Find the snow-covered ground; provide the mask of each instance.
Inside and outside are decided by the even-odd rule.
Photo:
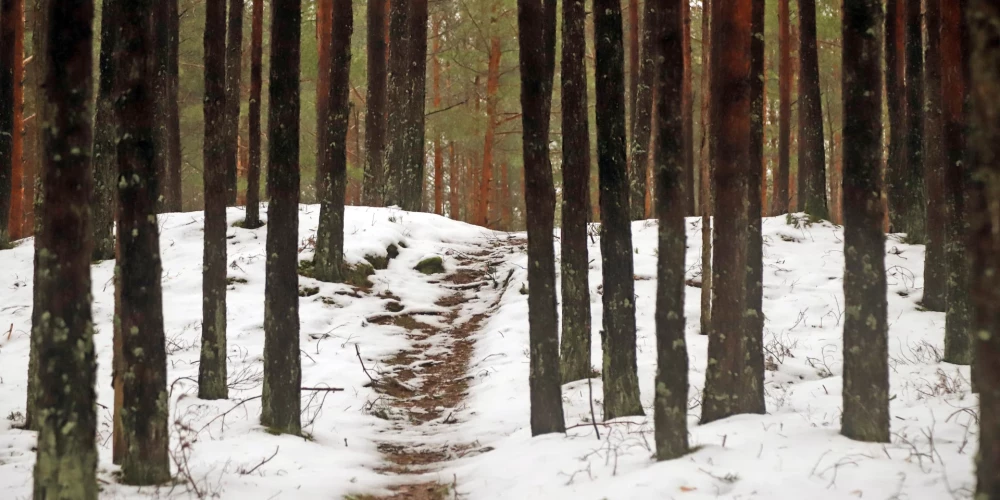
[[[699,335],[699,289],[687,287],[687,333],[691,365],[690,441],[697,451],[673,462],[654,462],[651,420],[626,418],[601,426],[599,441],[591,424],[587,382],[563,387],[568,433],[531,439],[528,423],[527,297],[517,292],[526,281],[524,246],[505,242],[505,235],[440,217],[386,209],[348,208],[346,230],[347,261],[359,262],[367,255],[384,256],[390,243],[401,247],[399,256],[372,278],[374,289],[360,298],[349,295],[350,287],[300,279],[300,287],[318,287],[318,293],[300,300],[303,387],[342,387],[343,393],[303,393],[303,424],[311,439],[267,434],[258,424],[259,404],[259,384],[263,343],[264,229],[229,228],[229,276],[234,279],[228,296],[230,400],[209,402],[195,398],[201,310],[202,214],[172,214],[161,217],[164,297],[171,387],[172,450],[190,484],[140,489],[115,484],[110,450],[112,262],[94,266],[94,313],[98,326],[101,498],[187,498],[202,494],[241,499],[333,499],[365,493],[382,494],[399,482],[435,481],[452,486],[449,498],[568,498],[790,499],[889,498],[927,500],[970,497],[977,436],[975,396],[969,396],[968,369],[939,362],[945,316],[920,310],[924,247],[887,242],[893,443],[885,446],[853,442],[839,436],[843,261],[841,228],[827,224],[789,225],[785,217],[764,219],[764,304],[767,351],[767,415],[738,417],[697,426],[708,339]],[[458,422],[421,427],[389,421],[357,358],[357,346],[369,371],[384,369],[387,358],[413,345],[400,327],[366,321],[383,312],[392,294],[409,310],[438,311],[437,301],[453,292],[411,269],[425,256],[441,255],[448,271],[456,269],[462,256],[499,242],[506,245],[507,259],[496,274],[514,271],[506,294],[484,286],[479,300],[462,307],[465,316],[482,311],[500,297],[475,339],[469,396],[449,418]],[[0,253],[0,414],[11,417],[0,425],[0,498],[30,498],[34,434],[11,428],[24,408],[31,296],[31,244]],[[656,248],[656,223],[633,224],[638,300],[638,363],[643,402],[651,415],[655,363],[654,307]],[[376,446],[385,440],[464,450],[422,477],[391,477],[377,471],[385,463]],[[599,242],[595,231],[592,247],[593,366],[600,367],[599,327],[601,314]],[[688,219],[688,278],[700,275],[700,221]],[[308,241],[315,231],[319,208],[304,205],[300,212],[301,259],[311,258]],[[593,380],[593,396],[600,421],[601,383]],[[243,213],[232,208],[229,222],[239,221]]]

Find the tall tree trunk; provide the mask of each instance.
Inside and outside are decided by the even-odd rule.
[[[24,21],[25,7],[24,0],[17,0],[12,2],[10,23],[13,37],[11,50],[12,106],[11,146],[10,155],[12,163],[12,190],[14,194],[9,225],[10,236],[14,239],[24,238],[32,233],[33,221],[33,199],[35,176],[33,172],[35,163],[41,161],[41,156],[37,155],[26,161],[23,153],[24,125],[23,115],[24,105],[23,93],[24,87],[24,46],[25,28]],[[43,78],[40,70],[36,70],[37,78]]]
[[[342,277],[344,234],[345,191],[347,182],[347,156],[346,144],[350,110],[349,89],[350,85],[349,78],[351,55],[350,43],[353,32],[353,12],[351,0],[324,0],[333,3],[328,11],[331,17],[324,19],[323,23],[331,28],[324,41],[330,45],[324,51],[330,58],[327,68],[328,74],[326,87],[328,107],[320,118],[320,128],[325,129],[326,143],[321,146],[318,159],[318,175],[323,189],[319,192],[321,207],[319,223],[316,237],[315,278],[322,281],[340,281]]]
[[[891,230],[899,232],[900,218],[905,212],[908,201],[906,173],[907,143],[907,107],[905,82],[906,58],[905,52],[906,0],[887,0],[885,28],[885,72],[888,115],[888,122],[890,127],[888,156],[886,164],[887,199]]]
[[[628,131],[630,138],[632,129],[635,125],[636,108],[635,108],[640,82],[640,54],[649,45],[644,43],[644,47],[640,47],[640,30],[644,31],[640,22],[640,0],[628,0],[628,38],[627,43],[628,51],[627,74],[628,90],[626,106],[632,108],[627,110],[626,116],[631,122]],[[649,9],[655,1],[646,0],[642,3],[645,8]],[[643,22],[647,19],[643,16]]]
[[[877,0],[846,0],[843,20],[843,77],[844,115],[853,117],[844,121],[844,168],[843,189],[845,213],[844,253],[845,258],[844,293],[846,314],[844,328],[844,373],[842,434],[851,439],[875,442],[890,442],[887,304],[884,255],[885,236],[882,230],[881,180],[878,168],[882,154],[881,43],[880,30],[881,2]]]
[[[237,201],[238,181],[238,146],[242,64],[243,20],[244,0],[229,0],[228,17],[228,28],[224,30],[228,38],[225,53],[225,81],[224,120],[222,124],[224,128],[225,166],[226,203],[231,206],[235,205]]]
[[[799,203],[798,208],[816,219],[829,219],[829,212],[827,206],[824,137],[818,61],[816,24],[816,0],[799,0],[800,36],[800,56],[801,73],[799,79],[799,158],[798,165]]]
[[[969,252],[966,239],[969,230],[967,224],[967,194],[970,186],[969,169],[965,164],[966,141],[965,134],[966,121],[964,115],[967,96],[970,89],[966,84],[965,70],[970,47],[966,45],[966,36],[963,17],[964,2],[942,1],[941,6],[941,34],[942,96],[944,151],[946,165],[943,177],[946,205],[946,231],[947,289],[944,360],[948,363],[970,365],[975,355],[971,336],[972,316],[969,291],[970,281]]]
[[[167,58],[167,76],[168,80],[167,95],[167,139],[168,143],[167,164],[167,185],[163,188],[167,209],[173,212],[179,212],[183,209],[182,184],[182,165],[179,102],[179,11],[178,0],[164,0],[167,4],[167,19],[169,36]]]
[[[528,296],[529,314],[530,369],[529,382],[532,435],[565,432],[559,367],[558,321],[555,288],[555,269],[553,239],[555,195],[551,164],[548,153],[549,131],[555,56],[556,0],[518,0],[518,30],[523,138],[522,142],[528,227],[528,252],[530,265],[528,269],[529,292]]]
[[[604,418],[608,420],[624,416],[643,415],[639,394],[636,360],[636,334],[634,292],[634,271],[629,204],[629,183],[626,166],[624,82],[624,60],[620,0],[594,0],[595,45],[596,53],[595,71],[598,160],[600,184],[602,269],[604,286],[602,297],[603,308],[604,354],[603,380],[604,396]]]
[[[926,0],[926,22],[927,34],[925,79],[926,95],[926,107],[924,117],[924,189],[927,196],[927,237],[924,267],[924,291],[921,304],[926,308],[935,311],[944,311],[946,307],[947,273],[944,245],[945,239],[945,206],[943,184],[943,177],[946,163],[943,146],[942,111],[942,84],[940,46],[940,0]]]
[[[316,161],[315,189],[317,200],[326,189],[324,182],[326,178],[321,172],[324,153],[330,146],[329,129],[325,126],[325,121],[330,111],[330,73],[332,56],[330,52],[332,32],[332,0],[315,0],[315,6],[316,18],[315,22],[317,50],[317,76],[315,86],[315,107],[317,120],[316,133],[317,154]]]
[[[409,211],[422,211],[424,170],[426,71],[428,28],[428,0],[410,0],[410,5],[408,18],[409,46],[407,79],[410,98],[408,102],[408,129],[404,135],[406,154],[405,167],[400,202],[403,209]]]
[[[412,97],[409,93],[408,73],[410,62],[409,56],[411,45],[408,21],[411,0],[390,0],[389,21],[389,38],[387,110],[394,110],[392,119],[386,119],[388,140],[386,158],[386,169],[384,203],[389,206],[395,205],[401,206],[403,184],[405,180],[408,141],[406,135],[411,129],[409,122],[411,117],[408,112]]]
[[[779,32],[778,36],[779,50],[779,112],[778,167],[774,175],[771,213],[775,215],[782,215],[790,212],[789,201],[790,157],[792,108],[791,87],[793,78],[791,53],[789,0],[778,0],[778,14]]]
[[[226,113],[226,47],[224,34],[226,30],[225,0],[208,0],[203,42],[205,63],[204,80],[204,138],[203,162],[205,214],[203,260],[203,305],[202,338],[199,369],[199,397],[203,399],[224,399],[228,396],[227,379],[227,343],[226,339],[227,323],[227,247],[226,238],[227,226],[226,207],[229,194],[227,163],[229,132]]]
[[[895,232],[906,232],[908,243],[924,243],[926,236],[926,199],[924,191],[923,136],[924,93],[923,88],[923,52],[921,0],[906,0],[905,35],[905,61],[906,133],[906,152],[903,176],[903,198],[899,213],[893,224]]]
[[[713,194],[711,189],[712,165],[709,126],[710,120],[709,109],[712,95],[710,82],[712,73],[711,62],[711,0],[702,0],[702,70],[701,81],[702,95],[701,112],[702,134],[700,159],[699,204],[700,202],[702,250],[701,254],[702,272],[702,282],[700,292],[700,333],[707,336],[711,329],[712,305],[712,224],[711,211]]]
[[[751,0],[735,0],[712,3],[712,100],[710,124],[714,170],[713,182],[715,201],[714,210],[716,225],[713,260],[713,312],[708,351],[709,360],[706,376],[701,421],[707,423],[737,414],[755,411],[756,394],[746,391],[751,386],[742,382],[743,377],[756,377],[747,355],[748,341],[743,329],[746,306],[747,252],[749,227],[746,201],[750,143],[750,116],[751,112],[750,79]]]
[[[158,187],[156,156],[155,103],[152,92],[157,69],[157,61],[152,33],[152,0],[134,0],[120,4],[119,45],[122,49],[116,59],[115,88],[121,92],[116,100],[115,111],[119,132],[117,142],[119,243],[122,249],[117,261],[121,272],[121,299],[119,320],[122,330],[123,401],[122,422],[125,449],[122,459],[122,480],[125,484],[142,485],[162,483],[170,479],[165,339],[164,334],[158,225],[149,223],[155,216]]]
[[[25,427],[29,430],[39,430],[39,413],[36,409],[38,394],[39,377],[38,360],[39,355],[37,345],[33,341],[29,350],[28,377],[26,396]],[[35,90],[43,87],[46,76],[40,68],[47,68],[48,36],[32,36],[33,67],[30,84]],[[48,31],[48,21],[50,13],[40,0],[33,2],[33,11],[32,33],[44,33]],[[31,323],[33,332],[41,324],[46,310],[42,305],[46,299],[40,295],[41,287],[34,287]],[[42,127],[37,125],[31,128],[29,143],[34,154],[30,157],[30,162],[40,161],[40,156],[43,149]],[[33,255],[34,266],[33,273],[33,283],[40,283],[40,268],[38,264],[42,258],[40,245],[35,245]],[[42,213],[44,205],[44,191],[40,191],[32,201],[35,212]],[[40,217],[34,220],[34,234],[43,234],[45,227],[44,218]],[[44,103],[38,91],[32,93],[36,112]]]
[[[696,215],[695,194],[694,149],[694,126],[693,115],[694,111],[693,78],[691,46],[691,19],[690,2],[682,0],[681,3],[683,28],[682,37],[683,78],[682,89],[682,130],[684,186],[684,193],[687,198],[684,206],[686,215],[691,216]]]
[[[686,228],[684,218],[687,201],[684,164],[685,160],[683,96],[686,76],[684,60],[684,10],[681,5],[689,0],[668,0],[660,2],[654,45],[655,57],[665,62],[655,78],[657,133],[654,158],[656,206],[658,223],[658,241],[656,311],[657,364],[654,415],[657,460],[669,460],[677,458],[688,452],[687,408],[688,384],[688,357],[685,339],[685,322],[684,309]]]
[[[765,374],[763,351],[763,339],[764,317],[762,308],[763,276],[762,202],[761,194],[765,189],[766,179],[763,175],[764,130],[765,62],[764,22],[765,16],[765,0],[752,0],[750,90],[750,125],[749,168],[747,173],[748,229],[745,324],[743,330],[746,337],[746,350],[753,376],[742,377],[741,382],[745,385],[744,392],[750,399],[747,403],[746,411],[762,414],[766,412],[763,387]]]
[[[432,52],[432,75],[433,105],[435,110],[440,110],[442,101],[440,89],[441,83],[441,65],[440,61],[441,39],[441,15],[434,15],[432,22],[432,35],[433,39]],[[444,174],[443,170],[444,164],[442,139],[440,131],[435,133],[434,142],[434,214],[443,215],[443,181]]]
[[[44,97],[40,111],[43,124],[44,159],[40,171],[41,189],[48,198],[60,200],[58,204],[48,204],[39,217],[44,218],[43,231],[37,234],[36,245],[41,248],[36,296],[46,313],[33,331],[32,340],[38,352],[38,429],[37,456],[34,472],[34,497],[96,500],[98,496],[96,473],[98,457],[95,439],[97,420],[95,386],[97,367],[93,341],[90,264],[92,240],[88,207],[92,193],[93,177],[90,155],[81,152],[90,149],[93,116],[91,112],[92,82],[92,22],[95,7],[90,0],[51,0],[45,4],[52,16],[47,31],[33,35],[47,37],[53,49],[46,59]]]
[[[976,499],[1000,500],[1000,235],[1000,142],[1000,6],[995,1],[969,0],[968,27],[971,53],[970,120],[970,167],[973,181],[970,196],[969,214],[970,226],[969,240],[973,267],[971,287],[973,318],[973,331],[977,332],[976,339],[977,363],[975,380],[979,380],[980,398],[980,431]]]
[[[563,0],[561,83],[563,177],[561,253],[562,325],[560,369],[563,383],[591,378],[591,323],[587,226],[589,200],[590,144],[587,96],[586,55],[586,9],[584,0]]]
[[[460,178],[460,160],[456,154],[454,141],[450,141],[449,146],[449,214],[451,219],[456,220],[460,220],[459,184]]]
[[[120,21],[120,0],[105,0],[101,6],[101,34],[99,64],[100,73],[96,106],[95,122],[101,125],[94,129],[93,157],[95,182],[91,208],[94,236],[94,247],[93,258],[95,262],[114,258],[114,223],[116,174],[117,170],[115,141],[118,135],[117,125],[114,121],[115,77],[115,54]]]
[[[168,71],[169,61],[170,25],[168,20],[169,6],[167,1],[154,2],[154,11],[150,14],[153,19],[152,27],[153,31],[152,41],[155,58],[155,70],[153,84],[155,111],[154,121],[155,131],[154,138],[155,142],[154,149],[157,181],[160,190],[156,195],[156,213],[164,213],[169,211],[167,207],[166,191],[169,184],[168,171],[170,144],[168,125],[168,96],[170,81]]]
[[[367,68],[368,84],[365,123],[365,170],[363,196],[363,205],[378,206],[383,204],[385,179],[385,146],[387,71],[387,47],[385,33],[387,22],[387,2],[373,0],[367,3]]]
[[[476,224],[486,227],[490,227],[489,210],[492,202],[490,188],[493,184],[493,164],[495,136],[497,123],[497,114],[499,82],[501,55],[501,43],[496,26],[491,26],[493,33],[490,42],[490,48],[488,66],[486,102],[486,128],[485,132],[482,167],[478,200]],[[495,12],[491,18],[496,19]]]
[[[247,191],[247,213],[244,223],[244,228],[253,229],[262,226],[259,213],[260,205],[261,143],[261,109],[262,87],[262,49],[263,27],[263,0],[253,0],[253,13],[251,39],[251,70],[250,75],[251,81],[248,116],[249,122],[249,157]]]
[[[297,269],[298,211],[300,183],[299,151],[301,0],[272,0],[269,102],[269,134],[268,185],[271,199],[268,210],[268,225],[266,249],[265,321],[264,370],[261,423],[278,433],[301,434],[300,408],[301,366],[299,347],[298,281]]]
[[[15,142],[22,136],[16,126],[15,116],[20,106],[16,97],[20,81],[17,74],[18,60],[23,58],[23,50],[18,53],[19,38],[24,39],[19,12],[23,12],[23,0],[1,0],[0,5],[0,248],[4,247],[13,239],[20,238],[18,218],[22,216],[20,207],[22,192],[14,186],[20,184],[14,177],[16,173],[21,173],[22,156],[15,154]]]
[[[654,26],[658,2],[647,0],[645,4],[644,21],[642,32],[642,56],[637,73],[636,91],[632,102],[631,153],[627,172],[631,205],[630,216],[631,220],[641,220],[645,218],[649,151],[652,132],[653,83],[657,65],[652,51]]]

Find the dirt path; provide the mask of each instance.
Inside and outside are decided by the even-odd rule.
[[[498,277],[496,269],[504,260],[503,254],[518,243],[514,240],[497,240],[481,251],[471,254],[450,253],[459,263],[459,269],[441,279],[430,277],[428,281],[452,292],[435,303],[450,310],[436,322],[447,326],[442,327],[422,321],[419,314],[388,315],[372,320],[376,323],[397,325],[407,330],[411,345],[409,349],[401,351],[384,363],[386,369],[373,385],[387,405],[385,417],[394,420],[393,428],[378,446],[386,461],[380,473],[404,477],[402,484],[390,488],[393,493],[387,496],[364,496],[364,500],[402,499],[437,500],[455,496],[454,485],[432,480],[425,476],[440,469],[445,462],[471,454],[491,451],[472,443],[437,445],[421,444],[416,438],[425,437],[424,442],[439,442],[441,437],[454,432],[450,426],[458,422],[454,414],[462,408],[471,377],[468,373],[474,346],[473,336],[493,312],[509,283],[510,273]],[[391,308],[404,309],[399,303]]]

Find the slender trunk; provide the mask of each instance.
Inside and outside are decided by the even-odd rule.
[[[409,211],[422,211],[424,171],[426,71],[428,28],[428,0],[409,0],[408,28],[410,45],[408,57],[407,86],[410,97],[407,110],[409,117],[407,121],[408,128],[404,136],[406,143],[405,167],[400,202],[403,209]]]
[[[238,187],[238,148],[242,63],[243,21],[244,0],[229,0],[228,13],[228,28],[223,28],[228,38],[225,53],[225,84],[224,117],[221,125],[224,129],[224,159],[225,171],[226,203],[231,206],[236,205]]]
[[[383,203],[385,178],[385,126],[387,67],[386,61],[387,47],[385,32],[388,2],[373,0],[367,3],[368,32],[367,37],[367,66],[368,84],[365,123],[365,168],[363,198],[363,205],[378,206]]]
[[[30,430],[39,430],[39,412],[35,409],[38,396],[39,373],[38,364],[39,353],[36,343],[32,342],[29,350],[28,381],[25,417],[26,423],[25,427]],[[32,36],[33,67],[30,84],[35,89],[42,88],[46,76],[40,68],[47,68],[48,53],[48,41],[46,36]],[[33,5],[32,33],[44,33],[48,31],[49,10],[44,9],[41,2],[35,1]],[[45,298],[40,296],[41,287],[33,287],[33,302],[31,322],[33,332],[42,322],[46,309],[41,305],[45,303]],[[40,155],[43,150],[42,127],[37,125],[32,127],[29,142],[33,153],[29,162],[40,161]],[[38,264],[42,258],[40,245],[35,245],[33,256],[34,263],[33,283],[40,283],[40,269]],[[41,214],[44,206],[44,191],[40,190],[38,194],[32,201],[35,211]],[[42,216],[34,220],[34,234],[43,234],[46,225]],[[32,92],[36,112],[43,104],[43,99],[37,91]]]
[[[488,67],[486,103],[486,125],[480,187],[478,201],[478,211],[476,223],[485,227],[490,227],[489,211],[492,204],[490,188],[493,184],[493,163],[495,135],[496,131],[499,82],[499,68],[501,60],[501,45],[499,35],[495,34],[496,27],[492,26],[495,35],[491,37]]]
[[[636,107],[639,85],[641,64],[640,59],[640,51],[645,51],[648,44],[644,43],[644,47],[640,48],[640,30],[644,31],[640,22],[640,0],[628,0],[628,60],[627,64],[628,74],[628,90],[626,106],[632,108],[627,110],[627,118],[631,118],[628,138],[631,137],[631,132],[635,125]],[[649,10],[656,0],[647,0],[641,3]],[[647,19],[643,16],[643,22]]]
[[[164,213],[168,211],[167,205],[166,190],[169,184],[168,171],[170,140],[168,128],[168,96],[170,81],[168,70],[169,63],[170,25],[168,21],[169,11],[168,1],[159,1],[154,3],[154,10],[151,14],[154,20],[152,25],[153,33],[152,39],[155,62],[153,86],[154,97],[154,147],[156,174],[160,191],[156,193],[156,213]]]
[[[317,75],[315,87],[316,96],[315,105],[317,121],[316,132],[316,142],[317,146],[315,183],[314,188],[318,200],[326,190],[324,183],[327,177],[321,173],[325,166],[328,170],[329,165],[323,165],[324,157],[331,143],[326,121],[330,111],[331,60],[332,56],[330,52],[332,32],[332,0],[315,0],[316,18],[315,22],[317,49]]]
[[[691,17],[690,2],[682,0],[681,3],[683,28],[682,37],[683,78],[682,89],[682,130],[684,182],[684,193],[686,197],[685,209],[684,213],[689,216],[696,215],[696,211],[694,159],[694,127],[693,116],[694,110],[693,77],[691,46]]]
[[[501,173],[500,194],[499,198],[500,202],[500,229],[504,231],[512,231],[512,220],[513,216],[512,205],[513,198],[509,183],[509,167],[506,161],[501,163],[500,171]]]
[[[743,377],[755,377],[747,355],[748,343],[742,327],[746,304],[747,252],[749,227],[746,199],[750,143],[751,101],[750,97],[751,33],[751,0],[735,0],[712,3],[712,98],[710,128],[714,169],[713,184],[715,199],[714,210],[716,225],[713,260],[713,312],[708,351],[709,360],[704,388],[702,422],[707,423],[737,414],[755,411],[756,394],[746,391],[751,386],[742,382]]]
[[[844,124],[844,170],[843,191],[845,203],[844,249],[845,261],[844,290],[846,314],[844,328],[844,373],[842,435],[859,441],[890,442],[887,304],[884,258],[885,235],[882,231],[881,181],[878,166],[882,155],[881,138],[882,134],[880,0],[854,0],[845,3],[843,34],[843,76],[844,116],[852,116]]]
[[[23,26],[21,20],[23,16],[23,0],[1,0],[0,5],[0,248],[4,248],[13,239],[17,239],[23,236],[20,231],[23,220],[22,189],[21,184],[23,176],[23,155],[19,154],[17,144],[21,138],[18,116],[21,106],[19,98],[21,83],[18,61],[23,59]]]
[[[560,369],[563,383],[591,378],[591,323],[587,226],[589,200],[590,150],[585,52],[586,48],[586,12],[584,0],[563,0],[561,83],[563,178],[561,252],[562,325]]]
[[[944,246],[945,242],[946,213],[943,177],[946,163],[943,145],[942,102],[942,66],[940,50],[941,0],[926,0],[926,24],[927,34],[925,79],[926,101],[924,120],[924,189],[927,196],[927,235],[924,265],[924,291],[921,303],[925,308],[935,311],[946,311],[947,271]]]
[[[459,184],[460,176],[460,161],[456,154],[454,141],[449,142],[449,210],[450,218],[454,220],[460,220]]]
[[[436,110],[441,108],[441,94],[440,90],[441,66],[439,54],[441,47],[441,15],[434,15],[432,23],[432,35],[433,39],[432,54],[432,75],[433,105]],[[434,214],[443,215],[443,175],[443,165],[444,161],[442,140],[440,132],[435,132],[434,142]]]
[[[753,376],[743,376],[744,392],[749,399],[744,411],[765,414],[764,385],[765,369],[763,351],[763,339],[764,317],[762,308],[763,276],[762,202],[761,193],[765,190],[763,173],[764,129],[765,64],[764,57],[764,30],[765,0],[752,0],[751,36],[750,47],[751,58],[750,73],[750,121],[749,166],[747,173],[748,245],[747,247],[746,310],[743,331],[746,336],[746,351]]]
[[[556,0],[518,0],[518,30],[523,140],[522,144],[524,165],[529,257],[528,282],[530,365],[529,385],[532,435],[565,432],[559,366],[558,323],[555,287],[555,267],[553,241],[555,195],[551,164],[548,152],[549,130],[555,57]]]
[[[328,107],[320,118],[320,127],[326,130],[326,143],[321,146],[318,160],[318,174],[323,190],[318,193],[321,205],[320,218],[316,237],[315,278],[324,281],[340,281],[342,277],[344,234],[345,191],[347,182],[347,157],[346,145],[350,111],[349,88],[349,76],[351,57],[350,43],[353,30],[353,12],[351,0],[325,0],[332,3],[329,13],[330,17],[324,20],[324,25],[330,26],[329,35],[323,37],[328,45],[325,51],[330,58],[327,68],[328,74],[326,87]]]
[[[710,85],[712,72],[711,63],[711,0],[703,0],[702,7],[702,67],[701,86],[702,90],[701,117],[702,129],[699,196],[701,219],[702,250],[701,254],[702,272],[702,282],[700,292],[700,333],[707,336],[711,329],[712,307],[712,220],[711,216],[712,198],[711,182],[712,170],[711,148],[709,146],[712,140],[709,134],[709,126],[710,122],[709,109],[712,94]]]
[[[120,93],[115,106],[116,121],[119,125],[117,142],[119,243],[122,248],[117,262],[121,272],[121,299],[119,320],[122,331],[123,406],[121,418],[125,448],[122,460],[122,482],[133,485],[160,484],[170,479],[165,339],[164,334],[158,225],[149,222],[155,215],[158,187],[156,157],[155,104],[152,92],[157,69],[157,60],[152,33],[152,0],[134,0],[120,4],[119,45],[122,49],[116,59],[115,86]]]
[[[94,132],[93,155],[95,182],[91,208],[94,233],[94,247],[93,258],[95,262],[114,258],[114,223],[116,172],[117,170],[115,141],[117,136],[117,125],[114,121],[115,77],[115,54],[118,35],[120,0],[105,0],[102,4],[99,66],[100,72],[95,121],[98,125]]]
[[[907,108],[905,81],[904,77],[906,68],[905,43],[905,26],[906,0],[887,0],[886,8],[885,39],[886,94],[888,113],[888,122],[890,127],[888,156],[886,164],[887,200],[891,230],[899,232],[901,226],[900,217],[905,213],[908,201],[906,189],[907,127]]]
[[[409,112],[411,96],[409,92],[408,71],[410,62],[409,55],[411,48],[410,33],[408,29],[408,20],[411,0],[391,0],[389,14],[389,38],[387,110],[392,110],[392,120],[386,119],[388,140],[386,158],[386,168],[384,204],[401,206],[402,191],[405,180],[407,144],[406,134],[410,131]]]
[[[272,0],[269,102],[269,135],[268,184],[271,199],[268,209],[268,225],[266,251],[265,320],[264,368],[261,423],[277,433],[301,434],[300,408],[301,366],[299,343],[298,280],[297,269],[298,211],[300,184],[299,149],[301,0]]]
[[[164,190],[168,211],[179,212],[183,209],[182,184],[182,165],[179,102],[179,42],[180,38],[179,25],[179,11],[178,0],[164,0],[167,4],[167,21],[169,31],[167,73],[168,82],[167,95],[167,130],[168,138],[167,169],[167,185]]]
[[[637,88],[632,101],[632,115],[631,154],[628,170],[629,193],[631,204],[630,216],[632,220],[643,220],[646,214],[648,162],[651,138],[653,134],[652,123],[653,91],[653,82],[657,66],[652,49],[656,15],[658,2],[647,0],[645,4],[644,21],[642,32],[642,57],[633,86]]]
[[[227,398],[227,307],[226,300],[227,248],[226,237],[227,227],[226,208],[229,192],[227,174],[228,134],[226,108],[226,41],[223,35],[226,31],[225,0],[209,0],[206,6],[206,18],[203,42],[205,63],[204,80],[205,95],[204,100],[204,203],[205,207],[203,261],[203,303],[202,340],[199,369],[199,397],[203,399],[223,399]]]
[[[823,117],[822,113],[817,46],[816,17],[816,0],[799,0],[800,42],[799,113],[798,127],[799,131],[798,179],[799,209],[816,219],[829,219],[829,214],[827,204]]]
[[[36,166],[42,162],[41,152],[36,149],[31,157],[25,157],[24,150],[25,123],[24,118],[24,99],[25,67],[24,63],[25,11],[25,0],[19,0],[14,16],[17,34],[14,39],[14,50],[15,56],[13,60],[14,82],[14,106],[13,127],[14,131],[12,153],[14,172],[14,184],[21,196],[18,201],[21,214],[17,228],[17,238],[23,238],[34,234],[34,217],[35,209],[34,202],[36,183],[41,182],[35,175]],[[39,81],[44,78],[43,70],[36,64],[39,69],[33,71]],[[38,120],[36,120],[35,133],[37,142],[41,142]],[[35,110],[40,109],[36,102]],[[41,7],[35,5],[36,10]]]
[[[259,213],[260,204],[261,142],[261,109],[262,87],[262,48],[263,26],[263,0],[253,0],[253,14],[251,40],[251,82],[249,104],[249,160],[246,205],[247,203],[247,213],[244,223],[244,227],[250,229],[259,228],[262,224]]]
[[[689,0],[660,1],[654,47],[656,57],[665,61],[655,80],[657,101],[656,107],[657,135],[654,158],[658,236],[656,311],[657,364],[654,415],[656,454],[658,460],[676,459],[688,452],[687,404],[688,388],[688,358],[685,335],[684,299],[686,230],[684,216],[687,201],[684,164],[685,160],[683,105],[684,82],[686,74],[683,53],[684,47],[684,10],[681,5]]]
[[[903,198],[901,207],[894,224],[894,232],[907,232],[907,241],[911,243],[924,243],[926,236],[926,199],[924,191],[923,136],[923,116],[925,103],[923,97],[923,53],[921,0],[906,0],[905,39],[905,65],[906,131],[905,135],[906,149],[903,171]]]
[[[53,0],[46,3],[52,15],[47,32],[34,34],[47,37],[54,48],[46,59],[44,97],[40,111],[42,115],[44,154],[40,171],[41,190],[48,198],[60,200],[58,204],[49,204],[39,217],[44,218],[43,231],[37,233],[36,245],[41,249],[36,298],[46,313],[32,331],[32,340],[38,352],[38,426],[37,457],[34,470],[34,498],[96,500],[98,496],[96,473],[98,458],[95,436],[97,421],[95,384],[97,369],[93,340],[90,263],[92,240],[88,207],[92,194],[93,176],[90,155],[79,153],[90,149],[93,116],[91,112],[92,82],[92,20],[95,6],[88,0]]]

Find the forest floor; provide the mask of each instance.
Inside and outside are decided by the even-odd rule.
[[[686,315],[690,363],[689,426],[692,454],[661,464],[652,459],[652,418],[632,417],[603,422],[601,377],[563,386],[567,434],[530,437],[528,388],[527,259],[523,234],[498,233],[433,215],[352,206],[347,209],[345,258],[351,265],[370,263],[380,269],[354,285],[331,284],[300,277],[300,343],[302,351],[303,436],[273,436],[259,425],[263,343],[264,244],[266,229],[229,228],[228,352],[230,399],[207,402],[196,398],[201,315],[202,214],[167,214],[160,218],[170,397],[171,455],[176,481],[166,486],[137,488],[118,485],[111,459],[111,377],[112,261],[93,266],[94,316],[97,328],[100,478],[103,498],[354,499],[630,499],[634,498],[814,500],[859,498],[929,500],[970,498],[978,427],[975,396],[970,394],[968,368],[941,363],[944,315],[922,309],[924,249],[892,235],[886,245],[890,333],[892,442],[884,445],[853,442],[839,436],[842,362],[843,284],[842,228],[793,216],[764,219],[764,293],[767,415],[741,416],[697,426],[708,339],[699,334],[700,220],[688,219]],[[0,417],[0,498],[30,499],[35,434],[16,428],[23,418],[31,305],[32,251],[29,239],[0,256]],[[637,317],[637,351],[641,401],[651,416],[656,365],[654,320],[657,229],[653,221],[633,223]],[[601,281],[600,239],[595,225],[589,238],[594,367],[600,368]],[[300,207],[300,262],[311,259],[319,207]],[[415,269],[423,260],[440,257],[442,268],[425,274]],[[240,209],[229,210],[230,224],[243,218]]]

